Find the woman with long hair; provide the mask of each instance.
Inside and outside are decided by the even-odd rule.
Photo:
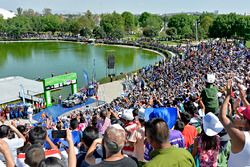
[[[220,138],[218,134],[223,128],[223,127],[218,118],[218,117],[213,114],[213,113],[210,112],[204,116],[203,121],[203,129],[200,135],[195,139],[192,154],[194,157],[198,154],[199,161],[201,167],[217,167],[217,162],[219,154],[220,142]]]

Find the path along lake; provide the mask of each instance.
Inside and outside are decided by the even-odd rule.
[[[133,71],[145,66],[152,64],[162,59],[162,56],[156,53],[146,50],[134,48],[100,45],[88,45],[70,42],[43,42],[36,41],[34,42],[20,42],[0,43],[0,78],[11,76],[21,76],[32,79],[51,77],[51,74],[58,75],[64,74],[66,72],[76,72],[78,76],[78,84],[81,88],[84,84],[83,73],[84,69],[88,74],[90,79],[95,75],[96,80],[106,77],[107,56],[112,53],[115,57],[115,70],[116,74],[124,73]]]

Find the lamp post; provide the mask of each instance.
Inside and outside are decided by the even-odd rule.
[[[198,44],[198,20],[197,18],[195,22],[196,34],[196,41]]]

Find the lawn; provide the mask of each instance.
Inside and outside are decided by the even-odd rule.
[[[250,41],[247,41],[246,44],[247,48],[250,48]]]

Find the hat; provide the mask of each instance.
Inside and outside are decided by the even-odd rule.
[[[132,121],[134,118],[133,114],[131,110],[124,110],[121,116],[121,118],[128,121]]]
[[[138,118],[142,120],[145,120],[145,109],[144,108],[140,108],[138,114]]]
[[[217,116],[210,112],[206,114],[203,118],[203,128],[206,134],[206,135],[210,136],[214,136],[221,132],[222,131],[224,127],[223,126],[219,120]]]
[[[175,108],[154,108],[152,112],[149,115],[149,120],[151,120],[155,118],[160,118],[164,119],[164,120],[167,124],[169,129],[172,129],[174,126],[177,120],[177,109]]]
[[[207,74],[206,82],[209,83],[214,83],[215,81],[215,74]]]
[[[242,112],[243,116],[247,118],[249,121],[250,119],[250,105],[246,107]]]
[[[248,107],[239,107],[237,110],[238,112],[242,114],[242,112]]]

